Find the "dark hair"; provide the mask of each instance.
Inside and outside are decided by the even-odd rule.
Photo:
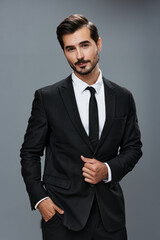
[[[65,19],[58,25],[56,33],[57,33],[57,38],[62,48],[63,49],[64,49],[64,45],[62,37],[66,34],[70,34],[73,33],[79,29],[85,26],[90,30],[90,35],[91,37],[95,42],[97,44],[99,37],[98,30],[97,28],[92,22],[88,21],[88,19],[82,15],[78,14],[74,14]]]

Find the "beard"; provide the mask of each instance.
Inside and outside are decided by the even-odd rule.
[[[99,55],[98,50],[92,62],[89,60],[80,60],[74,64],[73,64],[68,61],[70,66],[73,70],[74,71],[80,75],[84,75],[82,76],[90,74],[94,69],[98,63],[99,61]],[[91,64],[90,68],[86,69],[86,66],[82,67],[81,68],[80,66],[81,70],[79,70],[76,68],[76,64],[77,65],[81,63],[87,63],[90,62]]]

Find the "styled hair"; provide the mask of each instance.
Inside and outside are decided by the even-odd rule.
[[[82,15],[78,14],[73,14],[65,19],[58,25],[56,33],[57,33],[57,38],[63,50],[64,50],[64,45],[62,37],[67,34],[71,34],[85,26],[90,30],[90,35],[91,37],[95,42],[97,44],[99,37],[98,30],[97,28],[92,22],[88,21],[88,19]]]

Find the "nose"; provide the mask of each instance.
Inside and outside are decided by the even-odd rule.
[[[84,58],[83,51],[82,50],[78,48],[77,51],[77,59],[79,60]]]

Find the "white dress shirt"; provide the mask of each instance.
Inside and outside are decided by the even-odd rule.
[[[104,86],[102,78],[101,71],[98,79],[95,84],[91,85],[89,85],[81,80],[73,73],[72,74],[73,85],[76,101],[78,107],[80,118],[87,135],[89,135],[89,105],[90,95],[90,91],[85,90],[88,86],[92,86],[95,90],[95,97],[97,101],[98,112],[99,124],[99,138],[100,138],[104,125],[106,117],[105,99],[104,92]]]
[[[91,85],[89,85],[80,79],[73,73],[72,74],[72,79],[73,87],[75,95],[77,105],[82,124],[88,136],[89,134],[89,109],[90,91],[89,91],[84,90],[89,86],[92,86],[96,91],[95,95],[97,102],[98,111],[99,123],[99,139],[100,137],[105,123],[106,117],[105,97],[104,90],[104,84],[102,78],[102,74],[100,70],[100,74],[95,84]],[[106,183],[112,181],[111,170],[108,164],[106,163],[105,163],[108,169],[108,178],[103,180]],[[49,197],[46,197],[42,199],[35,205],[35,209],[36,209],[39,203]],[[88,156],[83,156],[86,157]]]
[[[99,122],[99,139],[100,137],[105,123],[106,117],[105,97],[104,89],[104,85],[102,77],[102,73],[100,69],[100,74],[95,84],[91,85],[89,85],[85,82],[84,82],[80,79],[73,73],[72,72],[73,87],[75,95],[77,105],[82,124],[88,136],[89,134],[89,109],[90,91],[89,91],[84,90],[89,86],[91,86],[96,90],[95,97],[97,101],[98,112]],[[112,181],[111,170],[108,164],[106,163],[105,163],[108,169],[108,178],[103,180],[106,183]],[[88,156],[83,156],[86,157]]]

